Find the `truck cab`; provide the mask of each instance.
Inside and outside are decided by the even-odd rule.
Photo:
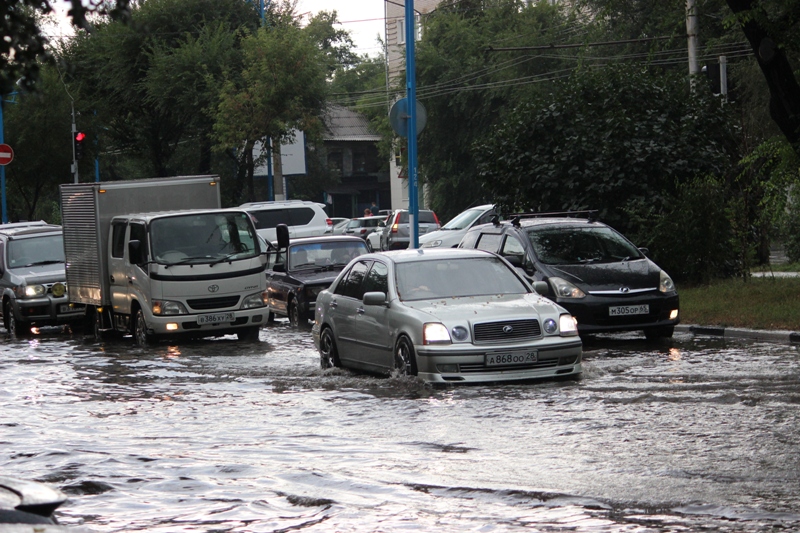
[[[108,239],[108,297],[111,305],[98,308],[96,319],[99,331],[131,332],[137,344],[144,345],[159,337],[170,336],[204,337],[232,333],[249,340],[257,339],[260,326],[266,322],[265,277],[266,256],[249,215],[244,210],[201,210],[122,215],[111,218]]]

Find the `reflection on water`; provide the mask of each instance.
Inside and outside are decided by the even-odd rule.
[[[433,387],[412,378],[379,378],[339,369],[322,370],[308,332],[293,330],[282,322],[261,331],[261,343],[239,343],[232,337],[140,349],[126,339],[94,344],[55,331],[23,340],[0,339],[0,459],[5,475],[50,482],[72,496],[58,514],[66,525],[84,523],[94,531],[428,531],[577,531],[581,532],[784,531],[800,529],[800,490],[797,448],[800,358],[795,347],[687,337],[651,344],[633,334],[585,338],[585,374],[580,383],[553,381],[520,384]]]

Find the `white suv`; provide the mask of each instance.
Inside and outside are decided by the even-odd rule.
[[[273,201],[244,203],[240,206],[254,217],[257,231],[260,236],[269,242],[273,242],[277,239],[275,227],[279,224],[284,224],[288,226],[290,238],[317,236],[322,235],[332,229],[332,220],[324,210],[324,204],[309,201],[295,200]]]

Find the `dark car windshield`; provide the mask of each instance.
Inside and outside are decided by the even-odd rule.
[[[354,241],[332,241],[326,242],[301,244],[293,245],[289,248],[289,270],[299,270],[330,266],[343,266],[349,263],[351,259],[368,252],[366,245],[362,240]]]
[[[465,258],[418,261],[398,264],[396,268],[396,284],[399,297],[403,301],[476,296],[529,293],[528,287],[497,257],[487,257],[485,258]]]
[[[536,255],[542,263],[550,265],[568,265],[594,263],[608,263],[639,259],[643,257],[640,251],[616,231],[606,226],[594,226],[592,227],[538,227],[528,228],[527,233]]]

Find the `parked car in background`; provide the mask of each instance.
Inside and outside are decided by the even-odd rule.
[[[411,231],[409,221],[409,214],[408,210],[396,210],[388,216],[383,227],[380,232],[380,250],[391,250],[408,248],[411,238]],[[440,225],[437,216],[433,211],[420,209],[418,222],[419,232],[419,236],[439,229]]]
[[[349,218],[334,217],[330,219],[332,224],[326,231],[326,233],[329,234],[339,235],[344,234],[346,229],[347,225],[351,219]]]
[[[348,224],[345,231],[345,234],[361,237],[366,242],[369,235],[379,229],[379,224],[387,218],[383,216],[371,216],[352,219]],[[373,250],[368,243],[368,247],[371,251]]]
[[[83,305],[71,306],[68,300],[62,227],[39,221],[0,225],[0,290],[2,294],[2,314],[4,326],[10,335],[21,336],[31,333],[31,327],[50,326],[65,324],[82,325],[85,310]]]
[[[278,224],[287,224],[290,238],[317,236],[323,235],[334,226],[324,209],[324,204],[314,202],[297,200],[289,200],[287,201],[276,201],[245,203],[240,206],[254,217],[257,231],[268,243],[276,240],[276,233],[275,229]]]
[[[462,212],[444,225],[438,230],[424,234],[419,237],[420,248],[451,247],[457,247],[461,240],[468,230],[474,226],[490,222],[496,213],[493,204],[488,204],[470,208]]]
[[[428,382],[496,382],[560,376],[578,377],[581,373],[582,345],[572,316],[562,307],[536,293],[519,272],[495,254],[474,250],[439,248],[376,253],[358,257],[339,276],[330,287],[318,295],[312,335],[319,351],[322,368],[342,366],[375,373],[415,375]]]
[[[266,275],[267,279],[267,301],[268,309],[267,322],[273,322],[276,315],[288,316],[291,325],[295,327],[306,325],[314,316],[316,298],[320,291],[328,287],[341,271],[353,258],[367,253],[366,244],[361,238],[350,236],[324,236],[294,239],[290,240],[288,247],[279,249],[278,254],[270,254]]]
[[[546,295],[571,312],[576,317],[580,334],[635,330],[642,330],[648,338],[671,337],[679,318],[679,296],[670,276],[646,256],[646,250],[638,248],[616,230],[592,218],[574,218],[556,214],[515,216],[511,221],[493,223],[472,228],[462,240],[459,247],[479,249],[499,253],[533,280],[547,281],[549,287]],[[593,212],[582,212],[591,217]]]

